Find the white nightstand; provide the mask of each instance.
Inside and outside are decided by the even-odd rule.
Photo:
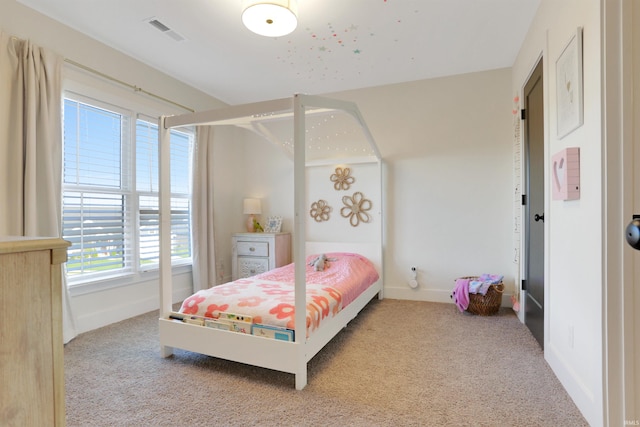
[[[232,236],[232,280],[253,276],[287,264],[291,262],[291,244],[290,233],[234,233]]]

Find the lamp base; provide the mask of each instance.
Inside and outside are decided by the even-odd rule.
[[[248,217],[246,225],[247,231],[248,232],[254,232],[254,223],[253,225],[254,219],[254,215],[252,214],[251,213]]]

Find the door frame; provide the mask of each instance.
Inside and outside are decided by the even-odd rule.
[[[626,244],[624,237],[624,228],[633,215],[634,201],[629,195],[634,195],[634,185],[633,139],[640,130],[640,126],[634,123],[633,108],[634,90],[632,76],[634,72],[633,57],[624,56],[623,52],[633,52],[633,20],[640,21],[638,7],[632,7],[633,0],[602,0],[602,6],[602,94],[602,136],[604,177],[603,188],[603,220],[602,235],[604,244],[602,297],[603,305],[603,425],[624,425],[625,421],[640,422],[640,396],[636,384],[640,376],[638,332],[633,329],[639,327],[640,314],[633,306],[633,287],[640,286],[635,280],[633,260],[636,255]]]
[[[516,284],[519,291],[519,296],[518,301],[520,306],[517,316],[521,323],[525,323],[526,300],[524,292],[522,288],[522,279],[526,279],[526,259],[528,258],[526,237],[529,231],[526,219],[526,212],[527,208],[524,203],[520,203],[518,219],[519,233],[518,273],[519,283]],[[528,160],[525,148],[523,120],[521,118],[519,133],[520,168],[519,185],[521,195],[528,199],[527,180],[527,172],[526,167]],[[520,87],[518,96],[522,103],[518,108],[524,108],[525,88],[526,85],[533,75],[538,64],[542,61],[543,89],[543,95],[547,100],[547,85],[545,77],[547,72],[547,65],[545,59],[545,52],[541,51],[537,58],[533,62],[527,75],[523,80]],[[548,238],[545,225],[545,249],[545,274],[544,279],[546,284],[548,278],[547,272],[548,258],[547,260],[548,246]],[[547,156],[547,142],[548,138],[546,126],[545,128],[544,141],[545,149],[545,159]],[[545,108],[543,113],[545,125],[548,123],[547,116],[547,109]],[[544,208],[545,212],[549,209],[545,194],[545,204]],[[545,315],[545,337],[547,333],[547,320]],[[545,178],[547,175],[547,163],[545,160]]]
[[[521,139],[522,165],[524,165],[521,182],[526,201],[521,207],[521,218],[523,242],[521,250],[522,255],[520,263],[521,277],[527,280],[529,286],[530,255],[529,248],[531,230],[529,226],[533,213],[531,203],[531,184],[530,179],[531,171],[529,157],[529,143],[527,139],[529,120],[522,126]],[[543,338],[541,346],[544,350],[548,333],[548,314],[546,309],[548,296],[546,285],[548,281],[548,236],[546,223],[543,219],[543,246],[542,250],[543,268],[543,278],[544,294],[541,302],[543,309]],[[540,77],[542,85],[542,93],[543,99],[547,99],[545,77],[546,61],[542,52],[533,64],[528,75],[524,80],[521,89],[522,108],[527,109],[526,96],[526,88],[540,66]],[[543,204],[542,209],[543,213],[548,212],[547,170],[547,131],[546,108],[543,100],[542,122],[544,127],[542,134],[543,138],[542,188],[543,196]],[[520,285],[521,289],[521,311],[520,321],[526,325],[527,302],[528,290],[522,291],[522,281]]]

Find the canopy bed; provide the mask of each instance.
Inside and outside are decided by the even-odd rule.
[[[377,295],[381,300],[383,291],[382,251],[383,239],[382,209],[383,205],[383,169],[380,154],[362,116],[354,103],[315,96],[297,94],[291,98],[267,101],[175,116],[161,117],[159,122],[160,166],[160,339],[162,357],[169,357],[176,348],[294,374],[296,389],[301,390],[307,385],[307,362],[319,351]],[[284,150],[293,161],[294,194],[293,255],[294,263],[287,267],[293,277],[282,281],[290,283],[293,309],[289,325],[293,341],[274,339],[176,320],[172,307],[172,292],[170,222],[170,177],[169,150],[171,129],[192,125],[238,126],[255,132]],[[315,286],[316,276],[310,275],[310,258],[327,254],[328,270],[353,254],[369,261],[375,270],[368,283],[354,295],[338,294],[339,305],[326,320],[310,329],[308,292]],[[328,182],[330,192],[340,191],[344,207],[329,209],[323,193],[309,183],[319,177]],[[202,301],[199,296],[184,302],[180,316],[197,312],[193,305]],[[276,271],[255,279],[271,285],[270,279],[282,280]],[[351,167],[358,171],[357,182],[351,175]],[[235,281],[221,286],[239,286]],[[334,285],[329,283],[330,290],[335,295]],[[332,222],[325,221],[331,216]]]

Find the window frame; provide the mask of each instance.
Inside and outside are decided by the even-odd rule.
[[[172,267],[183,265],[191,265],[193,261],[193,244],[191,220],[192,198],[191,199],[192,187],[192,177],[189,175],[187,184],[188,188],[187,193],[175,191],[172,191],[170,196],[172,200],[175,199],[186,200],[188,205],[187,210],[189,217],[189,231],[188,236],[191,256],[183,259],[174,258],[172,254]],[[156,209],[158,217],[158,239],[159,237],[159,183],[160,179],[159,174],[159,160],[158,162],[158,176],[157,189],[149,191],[139,189],[136,184],[134,191],[136,207],[136,212],[138,213],[135,231],[139,249],[140,249],[140,238],[141,225],[139,221],[142,210],[140,200],[143,197],[154,197],[158,199],[158,209]],[[171,131],[189,136],[193,139],[191,145],[187,149],[187,170],[193,171],[193,152],[195,144],[196,133],[193,127],[189,127]],[[158,245],[158,262],[152,263],[143,268],[139,256],[136,264],[138,269],[142,271],[151,271],[159,269],[159,242]],[[137,121],[147,122],[153,126],[158,127],[158,120],[138,114],[136,121],[137,128]],[[136,170],[137,168],[137,145],[136,147]],[[176,147],[174,142],[171,147]],[[136,253],[140,256],[140,250]],[[172,207],[172,213],[175,211]],[[137,182],[137,174],[135,179]],[[174,183],[172,180],[172,187]]]
[[[143,194],[158,196],[157,192],[138,191],[136,179],[136,129],[138,120],[151,123],[157,127],[159,117],[164,106],[157,105],[139,96],[121,96],[71,81],[66,81],[61,102],[64,112],[64,102],[68,99],[128,116],[128,145],[130,184],[127,189],[130,207],[126,215],[126,222],[131,228],[129,236],[125,238],[125,250],[131,251],[126,268],[111,272],[81,275],[76,277],[67,276],[67,283],[72,296],[84,294],[121,286],[125,286],[159,279],[159,263],[154,263],[143,267],[140,263],[140,237],[138,224],[140,209],[139,197]],[[181,193],[180,196],[188,201],[190,257],[172,262],[172,270],[176,275],[192,271],[193,254],[191,182],[191,175],[188,179],[189,185],[188,194]],[[189,170],[193,170],[192,157],[196,136],[195,127],[180,129],[182,133],[191,134],[193,139],[189,152]],[[62,181],[62,193],[75,190]],[[113,189],[116,194],[124,194],[125,189]],[[163,114],[180,113],[167,108]],[[64,177],[64,161],[62,173]],[[64,130],[64,116],[62,125]]]

